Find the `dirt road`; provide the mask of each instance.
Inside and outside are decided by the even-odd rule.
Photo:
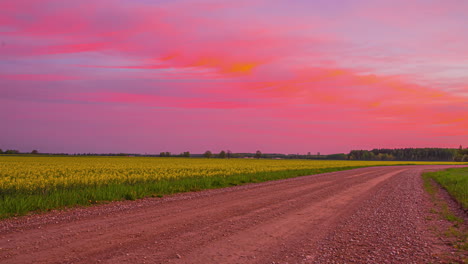
[[[166,197],[113,203],[89,208],[83,208],[0,221],[0,263],[342,263],[347,262],[370,263],[417,263],[438,262],[435,256],[451,249],[447,246],[441,245],[428,228],[425,217],[429,214],[430,202],[422,187],[421,172],[425,169],[442,169],[448,166],[404,166],[392,167],[365,168],[216,190],[182,194]]]

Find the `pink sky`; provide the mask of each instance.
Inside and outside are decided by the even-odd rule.
[[[411,1],[338,0],[298,1],[258,0],[223,1],[219,0],[104,0],[86,1],[52,0],[15,0],[0,3],[0,149],[12,148],[27,151],[38,149],[42,152],[111,152],[158,153],[162,151],[199,153],[209,150],[217,152],[223,149],[239,152],[314,153],[347,152],[352,149],[416,147],[457,147],[468,143],[468,1],[457,0]]]

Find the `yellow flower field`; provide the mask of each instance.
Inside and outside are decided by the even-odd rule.
[[[41,211],[79,205],[87,205],[101,202],[127,199],[132,200],[149,196],[156,197],[174,193],[224,187],[256,182],[288,178],[367,166],[410,164],[436,164],[429,162],[362,161],[297,160],[237,159],[168,158],[138,157],[72,157],[24,156],[14,156],[0,155],[0,218],[25,214],[32,211]]]
[[[174,158],[119,157],[16,157],[0,156],[0,191],[29,191],[34,192],[38,190],[90,186],[98,186],[112,184],[131,184],[156,181],[163,179],[176,179],[192,177],[206,177],[219,176],[228,177],[233,175],[283,171],[310,170],[327,168],[365,166],[408,164],[437,164],[433,162],[366,161],[341,161],[319,160],[286,160],[220,159]]]

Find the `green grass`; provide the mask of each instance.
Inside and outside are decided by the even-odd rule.
[[[437,195],[439,188],[436,184],[437,183],[449,192],[449,194],[459,202],[463,207],[466,210],[468,206],[468,168],[459,168],[455,169],[450,169],[442,171],[424,173],[423,176],[425,189],[430,195],[435,207],[430,210],[432,214],[440,215],[440,218],[444,219],[450,222],[451,224],[446,231],[442,233],[442,235],[452,240],[453,246],[464,255],[466,254],[462,252],[468,252],[468,231],[463,220],[455,215],[449,208],[446,201],[444,199]]]
[[[450,169],[442,171],[433,172],[425,173],[423,177],[432,179],[435,181],[448,191],[448,193],[462,205],[465,210],[468,210],[468,168],[458,168],[454,169]]]
[[[163,179],[152,182],[145,182],[130,184],[111,184],[99,186],[83,186],[79,188],[72,188],[56,189],[43,193],[16,193],[12,194],[0,193],[0,218],[24,215],[30,212],[39,212],[75,206],[87,206],[108,201],[125,200],[134,200],[146,197],[160,197],[176,193],[195,191],[241,185],[249,183],[256,183],[274,180],[291,178],[301,176],[317,174],[359,168],[364,166],[358,166],[356,167],[344,167],[313,169],[294,170],[270,172],[261,172],[253,174],[232,175],[228,177],[220,176],[200,177],[196,177],[173,179]]]

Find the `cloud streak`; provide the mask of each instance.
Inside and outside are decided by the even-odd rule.
[[[225,148],[240,151],[303,152],[319,150],[323,153],[348,150],[352,148],[425,146],[454,147],[468,139],[468,90],[468,65],[468,36],[464,27],[468,22],[459,10],[465,4],[458,1],[433,2],[429,5],[417,1],[408,6],[403,1],[381,2],[358,0],[345,4],[332,1],[298,1],[290,5],[259,0],[239,2],[198,0],[150,2],[129,0],[81,2],[49,0],[41,1],[20,0],[0,2],[0,73],[1,117],[13,132],[1,135],[3,147],[35,146],[47,151],[82,151],[95,145],[96,140],[102,142],[97,152],[117,151],[111,143],[118,141],[123,144],[118,151],[154,152],[169,150],[174,152],[187,150],[198,152],[211,148],[216,151]],[[91,129],[100,135],[112,134],[114,139],[106,143],[89,133],[79,137],[83,144],[66,147],[74,133],[66,133],[71,127],[82,130]],[[40,146],[35,145],[51,128],[63,135]],[[42,132],[27,139],[26,133],[18,133],[33,124]],[[389,5],[405,11],[392,16],[386,11]],[[124,143],[120,140],[127,135],[129,139]],[[123,128],[131,125],[135,130]]]

